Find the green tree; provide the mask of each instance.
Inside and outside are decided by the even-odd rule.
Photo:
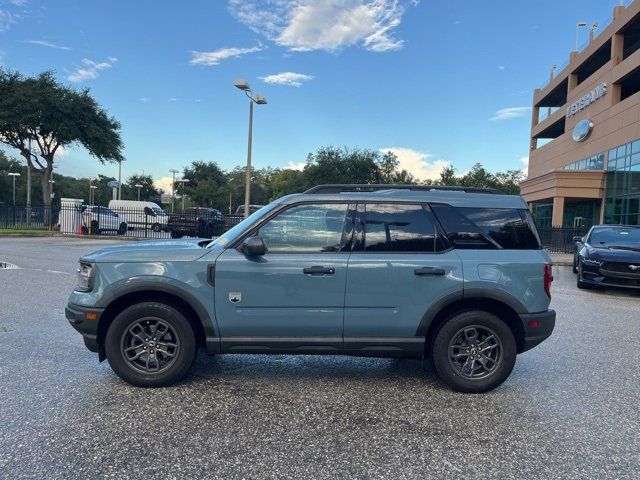
[[[137,175],[137,174],[129,177],[123,185],[122,194],[125,199],[134,200],[138,200],[138,187],[135,185],[141,185],[140,192],[140,201],[157,201],[159,198],[162,192],[155,187],[153,177],[150,175]],[[105,183],[112,179],[108,178]]]
[[[414,184],[418,183],[417,179],[407,171],[403,169],[399,170],[399,162],[397,156],[392,152],[388,150],[378,162],[378,167],[380,171],[380,175],[381,183],[388,184]]]
[[[0,69],[0,141],[19,151],[35,174],[39,176],[44,204],[50,203],[52,185],[49,181],[53,172],[55,155],[63,148],[81,145],[94,157],[102,163],[123,160],[122,151],[123,146],[119,131],[121,125],[99,105],[86,88],[80,91],[67,87],[56,81],[52,72],[45,72],[33,77],[25,77],[19,73]]]
[[[379,167],[380,151],[355,148],[322,147],[314,154],[309,154],[303,171],[308,185],[314,185],[340,183],[367,184],[381,183],[382,175]]]
[[[223,188],[226,184],[227,180],[223,171],[216,162],[193,161],[190,166],[185,168],[183,174],[183,178],[189,181],[183,186],[177,183],[175,187],[177,193],[187,195],[194,204],[200,206],[218,208],[224,204],[224,200],[225,192]]]

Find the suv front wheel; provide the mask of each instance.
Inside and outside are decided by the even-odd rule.
[[[133,385],[141,387],[160,387],[170,385],[180,380],[187,373],[194,361],[197,348],[195,335],[189,321],[177,310],[166,304],[154,302],[143,302],[131,306],[122,311],[112,322],[106,334],[105,345],[106,356],[112,369],[124,380]]]
[[[515,339],[509,327],[499,318],[491,313],[479,310],[473,310],[460,313],[452,317],[440,328],[433,342],[432,358],[435,369],[440,379],[456,391],[470,393],[481,393],[494,389],[506,380],[514,367],[517,353]]]

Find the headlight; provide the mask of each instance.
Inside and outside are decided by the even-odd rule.
[[[92,265],[84,263],[80,263],[79,267],[77,271],[77,283],[75,289],[77,291],[86,292],[90,291],[92,287],[91,283],[93,270]]]
[[[584,258],[582,260],[584,264],[589,265],[598,266],[598,267],[602,265],[602,262],[598,260],[595,260]]]

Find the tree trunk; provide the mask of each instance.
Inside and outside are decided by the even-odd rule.
[[[44,171],[39,172],[40,176],[42,192],[43,192],[43,219],[45,226],[50,226],[52,221],[51,214],[52,209],[51,207],[52,201],[51,196],[52,188],[52,184],[48,181],[50,180],[51,170],[47,167]]]

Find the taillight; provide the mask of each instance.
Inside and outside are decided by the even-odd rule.
[[[551,298],[551,294],[550,289],[552,281],[553,283],[554,278],[552,274],[552,265],[548,264],[544,264],[544,289],[547,295]]]

